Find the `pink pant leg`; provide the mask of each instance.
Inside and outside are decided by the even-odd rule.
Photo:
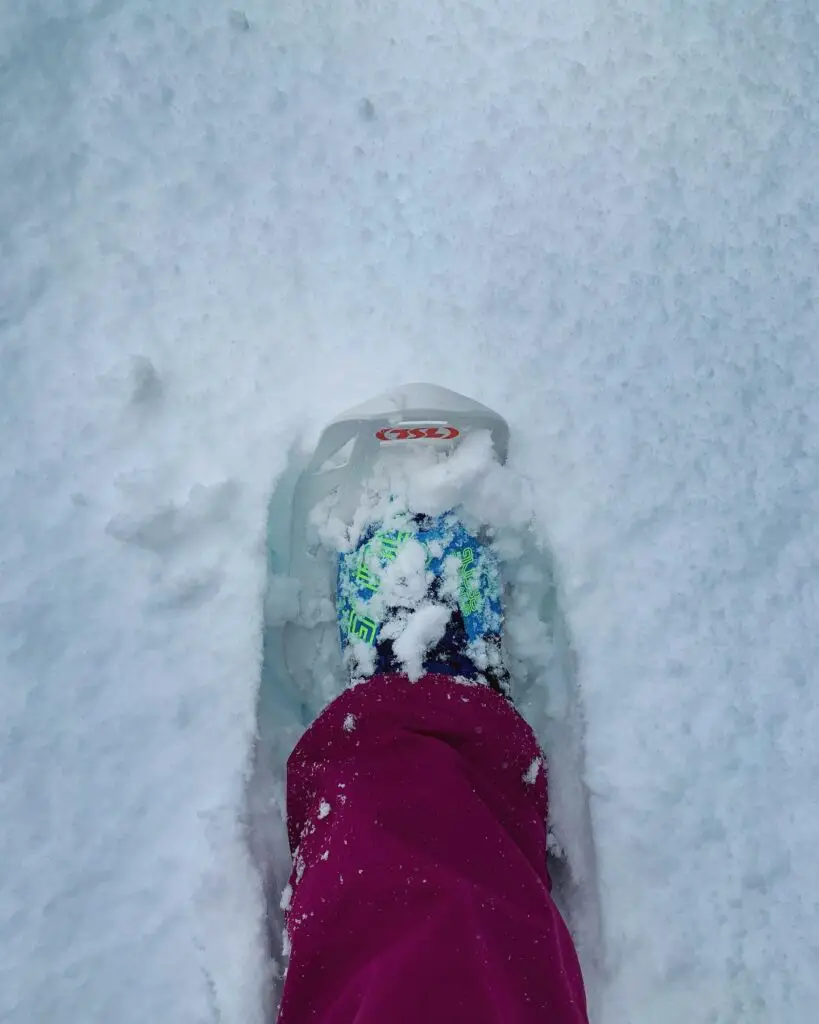
[[[540,752],[532,730],[505,700],[485,686],[467,686],[443,676],[427,676],[415,684],[400,676],[380,676],[341,695],[320,716],[299,742],[288,763],[288,806],[290,841],[295,854],[287,923],[291,953],[278,1024],[581,1024],[587,1021],[583,983],[572,939],[550,896],[546,864],[546,782],[543,769],[531,770]]]

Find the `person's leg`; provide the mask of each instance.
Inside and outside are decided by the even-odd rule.
[[[406,677],[380,675],[343,693],[318,718],[299,742],[288,763],[288,823],[295,864],[285,904],[291,951],[278,1024],[461,1024],[578,1024],[587,1020],[582,979],[572,940],[550,896],[546,864],[546,782],[540,749],[530,728],[506,699],[485,685],[468,685],[449,676],[428,675],[413,684]]]

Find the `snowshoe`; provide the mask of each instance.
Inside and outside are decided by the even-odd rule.
[[[324,430],[312,456],[304,463],[294,459],[271,503],[268,534],[269,586],[266,609],[261,700],[280,721],[283,716],[306,728],[324,704],[334,697],[347,682],[338,636],[334,589],[339,555],[343,558],[378,516],[378,497],[390,501],[391,495],[371,495],[368,508],[365,486],[380,464],[405,465],[406,456],[426,452],[431,458],[425,464],[427,470],[481,432],[489,441],[481,457],[502,465],[508,453],[509,431],[505,420],[489,408],[445,388],[429,384],[409,384],[356,407],[334,419]],[[394,501],[387,515],[400,515],[402,505]],[[471,622],[473,634],[479,628]]]

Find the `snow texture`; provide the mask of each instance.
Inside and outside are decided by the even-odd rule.
[[[329,415],[403,381],[429,379],[479,398],[511,421],[513,465],[527,484],[538,530],[557,551],[585,709],[593,817],[603,899],[607,974],[592,994],[595,1019],[606,1024],[812,1022],[819,1002],[819,813],[819,518],[819,347],[817,340],[819,33],[815,6],[801,0],[672,3],[668,0],[427,4],[205,4],[191,0],[55,0],[5,6],[0,20],[0,252],[0,658],[0,862],[0,1018],[10,1024],[263,1022],[269,1014],[262,897],[240,824],[259,672],[266,500],[297,436],[310,443]],[[514,510],[521,496],[486,484],[485,500]]]

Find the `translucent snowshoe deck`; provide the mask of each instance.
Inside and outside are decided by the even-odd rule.
[[[334,583],[338,553],[345,545],[344,529],[362,520],[366,484],[384,461],[402,463],[407,455],[422,452],[435,458],[450,454],[467,439],[486,431],[497,463],[504,463],[507,455],[509,432],[504,420],[487,407],[443,388],[426,384],[411,384],[348,411],[326,427],[310,460],[298,471],[296,459],[290,469],[297,471],[274,496],[269,521],[268,543],[270,579],[266,607],[262,696],[265,712],[293,717],[294,723],[306,727],[323,706],[343,688],[346,678],[342,668],[336,626]],[[285,493],[288,483],[293,488],[290,497]]]

